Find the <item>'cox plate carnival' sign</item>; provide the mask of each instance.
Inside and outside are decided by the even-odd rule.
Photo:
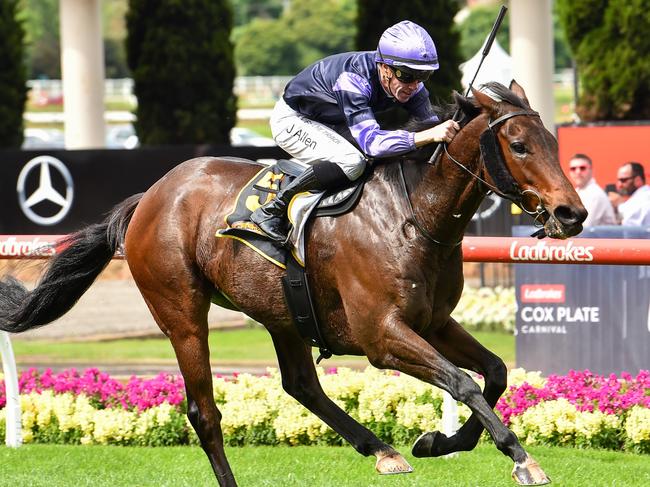
[[[563,241],[536,241],[526,237],[510,239],[507,250],[510,261],[520,265],[515,265],[515,292],[517,300],[516,325],[516,366],[531,370],[538,370],[545,374],[564,374],[571,370],[587,369],[600,374],[631,372],[650,368],[650,239],[638,238],[579,238]],[[624,236],[625,228],[603,230],[599,234],[610,236],[617,231]],[[639,264],[635,265],[593,265],[610,263]],[[589,265],[547,265],[551,264],[593,264]],[[595,226],[589,233],[598,236]]]

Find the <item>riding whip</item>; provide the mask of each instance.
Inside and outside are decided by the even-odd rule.
[[[491,31],[486,41],[479,64],[473,77],[468,86],[465,96],[467,97],[471,91],[474,82],[482,65],[490,50],[507,10],[507,6],[502,5]],[[443,149],[444,142],[439,143],[439,144],[428,162],[432,164],[435,164]],[[456,120],[460,113],[460,109],[457,108],[452,117],[452,120],[457,121]]]

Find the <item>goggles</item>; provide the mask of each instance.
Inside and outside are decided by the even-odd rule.
[[[429,78],[432,71],[405,70],[405,68],[399,66],[395,66],[387,65],[391,70],[394,74],[397,79],[401,82],[407,84],[413,83],[414,81],[423,82]]]

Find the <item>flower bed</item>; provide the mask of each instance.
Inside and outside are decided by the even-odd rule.
[[[197,443],[185,415],[183,378],[162,374],[152,379],[131,378],[127,383],[119,382],[92,368],[81,374],[72,369],[56,375],[49,371],[39,374],[32,369],[23,373],[20,378],[23,436],[26,442],[86,444],[111,444],[152,446]],[[642,371],[635,377],[628,375],[602,377],[586,371],[544,379],[538,374],[516,369],[509,374],[509,388],[497,405],[497,411],[524,443],[605,448],[650,453],[650,372]],[[368,368],[363,373],[345,369],[319,371],[324,390],[335,402],[386,442],[397,444],[411,443],[421,432],[441,429],[442,391],[404,375]],[[268,374],[258,377],[243,373],[231,379],[215,377],[213,394],[223,414],[222,427],[226,442],[231,445],[286,444],[341,444],[343,440],[282,390],[279,372],[270,369]],[[0,431],[4,435],[5,413],[4,383],[0,385]],[[465,405],[459,405],[460,422],[465,421],[471,412]]]
[[[478,288],[464,287],[460,301],[451,315],[468,330],[485,331],[500,331],[514,333],[517,306],[516,302],[515,291],[513,287],[497,287],[482,287]]]
[[[537,374],[531,374],[519,379],[511,373],[509,382],[512,384],[496,406],[505,423],[509,425],[522,441],[527,444],[571,445],[581,447],[596,447],[619,450],[624,449],[637,452],[650,453],[650,371],[642,370],[635,378],[628,374],[602,376],[586,371],[572,371],[566,376],[553,375],[544,380]]]

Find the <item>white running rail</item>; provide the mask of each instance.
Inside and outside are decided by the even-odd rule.
[[[18,378],[14,354],[8,332],[1,331],[0,334],[0,350],[2,357],[2,361],[6,392],[6,440],[5,442],[7,446],[17,448],[22,444],[21,420],[21,410],[18,383]]]

